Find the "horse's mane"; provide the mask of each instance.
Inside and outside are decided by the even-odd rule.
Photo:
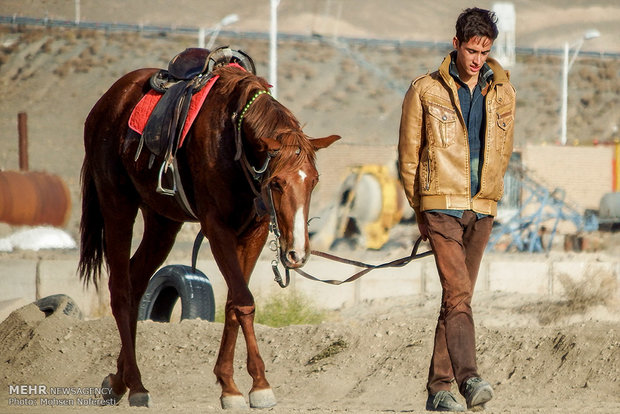
[[[255,136],[272,138],[281,142],[282,146],[278,154],[272,161],[270,165],[271,173],[275,174],[285,168],[299,168],[308,158],[314,165],[315,157],[315,150],[308,138],[303,132],[299,122],[289,109],[267,94],[258,96],[247,111],[243,119],[244,123],[252,128]],[[221,92],[226,95],[238,95],[238,102],[237,113],[240,113],[243,108],[256,93],[261,90],[269,90],[270,86],[265,79],[235,67],[223,67],[216,70],[215,74],[220,75],[218,81]]]

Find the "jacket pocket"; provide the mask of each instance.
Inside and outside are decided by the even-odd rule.
[[[455,141],[457,117],[456,113],[453,109],[432,103],[429,103],[427,107],[428,114],[431,115],[427,119],[427,136],[432,138],[435,144],[439,147],[445,148],[452,145]]]
[[[421,194],[428,194],[431,188],[431,172],[432,174],[431,166],[431,162],[429,150],[425,150],[422,154],[420,161],[419,168],[419,174],[418,181]]]
[[[502,154],[507,150],[506,146],[507,142],[507,137],[509,136],[509,132],[512,131],[514,118],[513,112],[509,110],[506,112],[498,112],[496,116],[496,121],[497,133],[495,142],[497,151]]]

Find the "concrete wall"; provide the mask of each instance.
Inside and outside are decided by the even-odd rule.
[[[529,255],[521,254],[488,254],[484,259],[481,267],[476,290],[524,293],[561,298],[568,281],[575,284],[599,276],[606,277],[614,289],[614,296],[620,299],[620,259],[594,254],[580,253],[576,254]],[[95,318],[110,314],[107,281],[103,279],[100,292],[96,292],[92,286],[86,290],[76,276],[77,252],[74,257],[52,260],[22,260],[16,259],[2,260],[0,267],[0,321],[13,310],[39,298],[58,293],[67,294],[75,300],[86,317]],[[441,290],[433,257],[428,257],[413,262],[401,268],[374,270],[351,284],[335,286],[308,280],[293,272],[288,292],[298,291],[311,298],[318,306],[328,309],[347,307],[366,300],[440,292]],[[263,258],[258,263],[250,284],[251,290],[259,300],[273,294],[280,294],[284,292],[273,280],[270,259]],[[318,278],[344,280],[360,269],[315,257],[303,269]],[[218,308],[224,303],[227,289],[213,259],[207,258],[198,261],[197,268],[208,276],[212,283]],[[180,263],[172,261],[166,264]]]
[[[613,191],[613,174],[614,146],[568,146],[546,145],[529,145],[521,150],[523,165],[533,178],[550,189],[561,188],[566,191],[566,201],[580,210],[591,209],[598,209],[600,200],[605,193]],[[313,204],[319,209],[332,202],[337,195],[338,189],[352,166],[368,164],[377,164],[392,167],[396,178],[397,145],[388,146],[352,145],[338,142],[327,150],[317,152],[317,168],[322,176],[313,196]]]
[[[561,188],[566,191],[566,199],[581,210],[588,209],[598,210],[601,197],[606,193],[613,191],[613,164],[615,147],[611,146],[584,146],[528,145],[522,152],[523,167],[534,176],[532,177],[550,189]]]

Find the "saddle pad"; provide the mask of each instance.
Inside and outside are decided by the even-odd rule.
[[[129,119],[128,124],[130,128],[140,134],[143,132],[150,115],[157,104],[163,95],[153,90],[151,90],[141,99],[132,112]],[[202,89],[192,96],[187,117],[179,142],[178,146],[181,147],[187,133],[192,125],[210,90],[213,85],[219,76],[215,76],[208,81]]]

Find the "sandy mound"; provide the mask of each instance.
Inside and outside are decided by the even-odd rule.
[[[334,313],[329,321],[317,326],[296,326],[273,328],[259,325],[257,331],[268,376],[280,404],[269,413],[307,412],[422,412],[425,398],[425,382],[438,297],[409,297],[365,304]],[[496,389],[496,398],[487,406],[487,412],[568,412],[609,413],[620,409],[617,374],[620,370],[620,336],[616,306],[592,307],[568,319],[558,315],[552,324],[541,325],[541,317],[553,307],[564,306],[562,315],[572,314],[567,302],[544,303],[533,298],[514,295],[486,294],[476,298],[479,369]],[[83,321],[58,313],[47,317],[33,304],[12,313],[0,326],[0,411],[13,412],[16,406],[7,404],[10,398],[30,398],[39,401],[40,395],[8,395],[11,385],[41,385],[74,389],[99,386],[104,376],[114,370],[119,343],[114,322],[111,318]],[[219,408],[219,390],[211,371],[215,362],[222,324],[197,320],[172,324],[141,322],[138,328],[138,356],[145,384],[150,390],[156,405],[150,412],[210,412]],[[236,378],[241,390],[249,390],[250,381],[244,367],[245,351],[240,340],[237,351]],[[115,412],[131,412],[124,399]],[[40,405],[27,411],[47,412],[50,408]],[[80,395],[58,396],[42,396],[77,400]]]

